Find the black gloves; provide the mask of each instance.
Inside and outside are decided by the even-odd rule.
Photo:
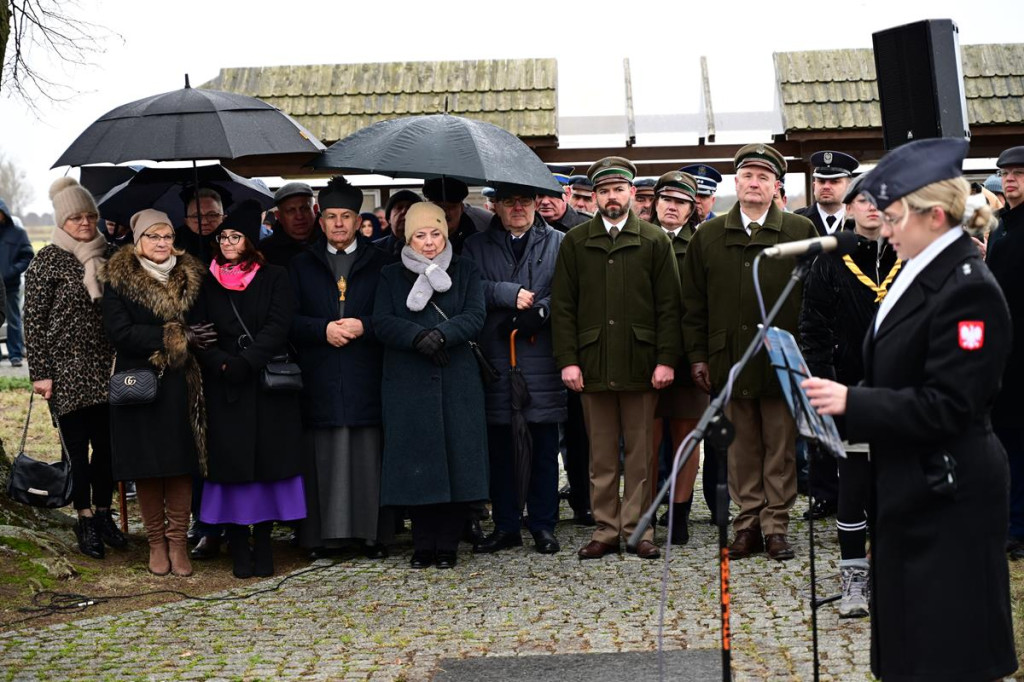
[[[517,338],[529,338],[535,336],[549,319],[547,312],[543,307],[535,307],[523,311],[518,314],[514,320],[513,325],[518,331]]]
[[[222,371],[225,381],[231,384],[238,384],[242,383],[248,379],[251,372],[251,368],[248,362],[238,355],[228,358]]]
[[[444,347],[446,340],[442,332],[435,328],[420,332],[415,338],[413,343],[415,350],[428,357],[439,367],[445,367],[448,363],[449,359]]]
[[[190,348],[202,351],[207,349],[217,341],[217,332],[215,331],[213,323],[199,323],[185,326],[184,331],[185,338],[187,343]]]

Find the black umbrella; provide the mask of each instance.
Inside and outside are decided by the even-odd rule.
[[[372,173],[395,177],[430,178],[451,177],[472,185],[519,188],[531,194],[538,193],[560,196],[564,192],[551,172],[529,146],[514,135],[493,124],[447,114],[438,114],[391,119],[368,126],[334,144],[311,164],[314,168],[353,173]]]
[[[525,506],[531,477],[533,442],[524,411],[530,404],[531,398],[525,378],[517,363],[515,341],[518,330],[512,330],[510,337],[510,361],[509,376],[512,416],[513,462],[518,504],[521,511]]]
[[[228,92],[190,88],[186,75],[186,86],[182,89],[138,100],[118,107],[103,115],[87,128],[56,161],[54,167],[65,165],[76,166],[100,162],[118,163],[136,160],[162,161],[208,159],[232,159],[251,156],[305,153],[314,154],[324,149],[324,145],[296,121],[275,107],[256,98]]]
[[[112,189],[97,202],[103,219],[127,226],[132,215],[138,211],[147,208],[155,208],[168,214],[174,225],[183,225],[185,214],[185,200],[191,199],[197,179],[199,187],[214,189],[221,197],[225,212],[230,213],[232,207],[248,199],[256,200],[264,210],[271,208],[274,202],[272,193],[266,187],[238,175],[218,165],[210,165],[196,168],[144,168],[127,181]]]
[[[80,184],[90,192],[96,200],[102,197],[113,188],[131,179],[143,166],[83,166],[80,170]]]

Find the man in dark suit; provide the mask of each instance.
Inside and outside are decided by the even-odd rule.
[[[853,173],[859,166],[859,162],[851,156],[838,151],[820,151],[812,154],[810,161],[814,168],[812,186],[814,202],[808,206],[793,212],[811,220],[819,236],[828,236],[841,229],[853,229],[852,220],[847,220],[843,199],[847,192]]]

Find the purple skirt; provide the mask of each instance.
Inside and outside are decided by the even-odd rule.
[[[268,482],[224,483],[205,481],[203,487],[200,514],[200,521],[212,524],[233,524],[246,525],[270,521],[292,521],[306,518],[305,494],[301,474],[290,478]]]

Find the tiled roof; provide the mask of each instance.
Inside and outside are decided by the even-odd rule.
[[[881,122],[873,54],[871,49],[842,49],[838,50],[774,53],[774,59],[783,126],[786,132],[880,128]],[[991,44],[987,45],[962,45],[961,50],[969,122],[972,126],[1024,122],[1024,44]]]
[[[495,124],[521,137],[557,136],[557,66],[554,58],[440,62],[413,62],[232,68],[221,69],[218,77],[200,87],[239,93],[257,97],[281,109],[295,118],[321,140],[329,144],[375,122],[400,116],[443,113],[447,97],[447,112]]]

